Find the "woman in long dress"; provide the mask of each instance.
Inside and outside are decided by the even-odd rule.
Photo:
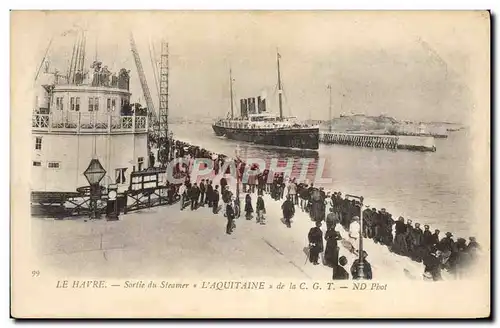
[[[246,218],[247,220],[251,220],[252,216],[253,210],[252,202],[250,194],[247,194],[245,200],[245,206]]]
[[[264,200],[263,199],[261,195],[259,195],[257,199],[256,207],[257,219],[257,223],[259,223],[263,225],[265,224],[265,219],[264,214],[266,213]]]
[[[324,256],[324,264],[328,266],[333,268],[338,266],[339,248],[336,241],[343,239],[342,238],[339,232],[335,230],[335,224],[327,230],[325,234],[326,246]]]

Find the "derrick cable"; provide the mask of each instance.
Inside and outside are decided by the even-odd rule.
[[[155,79],[155,84],[158,96],[160,93],[159,89],[158,74],[157,63],[156,56],[156,52],[154,46],[155,45],[150,42],[149,47],[149,51],[151,63],[153,71],[154,81]],[[153,50],[151,49],[152,47],[153,49]]]

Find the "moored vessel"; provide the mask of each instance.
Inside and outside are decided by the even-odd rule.
[[[283,147],[315,150],[319,148],[319,126],[305,124],[292,117],[284,117],[282,107],[282,91],[280,71],[280,55],[278,52],[277,56],[279,111],[279,116],[266,112],[266,99],[261,97],[244,99],[240,99],[240,117],[234,117],[233,100],[232,75],[230,70],[231,113],[228,118],[217,120],[212,126],[214,133],[218,136],[224,136],[229,139],[241,141],[252,142],[258,144],[277,146]]]
[[[35,85],[37,94],[35,107],[32,113],[32,155],[31,188],[32,194],[77,194],[77,189],[90,185],[83,173],[92,160],[98,160],[104,175],[100,182],[101,186],[116,185],[119,191],[125,190],[129,185],[130,173],[147,168],[149,156],[147,144],[149,123],[146,111],[131,103],[130,82],[129,71],[124,68],[114,73],[95,58],[90,66],[86,59],[85,42],[85,32],[79,32],[74,45],[69,68],[66,74],[59,74],[57,70],[51,71],[48,59],[44,57],[45,68],[37,74]]]

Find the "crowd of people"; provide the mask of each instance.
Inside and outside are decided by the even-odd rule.
[[[240,204],[224,176],[218,181],[202,178],[200,182],[190,180],[190,169],[188,164],[178,164],[174,171],[185,176],[185,183],[177,185],[170,184],[168,191],[169,202],[173,203],[179,199],[181,211],[188,207],[193,211],[201,207],[210,207],[213,214],[221,213],[227,219],[226,234],[233,234],[235,227],[235,219],[243,215],[248,220],[252,220],[255,214],[257,223],[266,224],[266,208],[263,195],[268,193],[273,200],[283,202],[281,206],[284,225],[289,228],[297,209],[307,213],[314,224],[308,234],[309,245],[305,248],[310,262],[317,266],[322,258],[323,265],[331,267],[333,279],[372,279],[371,265],[367,260],[367,251],[359,252],[359,238],[371,239],[375,243],[387,246],[391,252],[424,264],[424,279],[437,281],[442,279],[441,274],[443,269],[457,277],[465,276],[469,267],[473,264],[480,246],[474,237],[470,237],[468,242],[461,237],[455,241],[452,234],[448,231],[442,239],[437,229],[432,233],[428,224],[422,230],[419,223],[413,224],[412,220],[401,217],[395,220],[385,208],[378,210],[363,204],[363,198],[349,195],[343,196],[341,192],[328,192],[312,183],[298,182],[294,179],[286,177],[283,172],[273,173],[267,169],[256,175],[251,175],[241,183],[245,204]],[[172,149],[174,158],[204,158],[212,160],[214,175],[218,175],[226,160],[235,161],[223,155],[213,153],[205,149],[176,140]],[[347,264],[347,258],[339,255],[339,242],[349,251],[356,255],[357,259],[352,263],[349,274],[344,268]],[[240,163],[239,168],[240,174],[244,173],[245,163]],[[339,228],[348,233],[348,238],[342,238]],[[254,209],[251,197],[257,195]],[[324,236],[321,227],[324,221],[326,229]]]

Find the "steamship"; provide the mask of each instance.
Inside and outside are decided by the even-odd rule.
[[[212,126],[214,133],[218,136],[224,136],[229,139],[254,143],[259,144],[292,148],[318,150],[319,146],[319,125],[308,125],[298,121],[295,118],[283,116],[282,102],[282,90],[279,61],[281,56],[278,52],[277,57],[278,85],[278,97],[280,114],[279,116],[266,111],[266,99],[262,97],[253,98],[243,99],[240,100],[240,117],[235,117],[233,111],[233,98],[232,75],[230,70],[231,112],[229,118],[217,120]]]

